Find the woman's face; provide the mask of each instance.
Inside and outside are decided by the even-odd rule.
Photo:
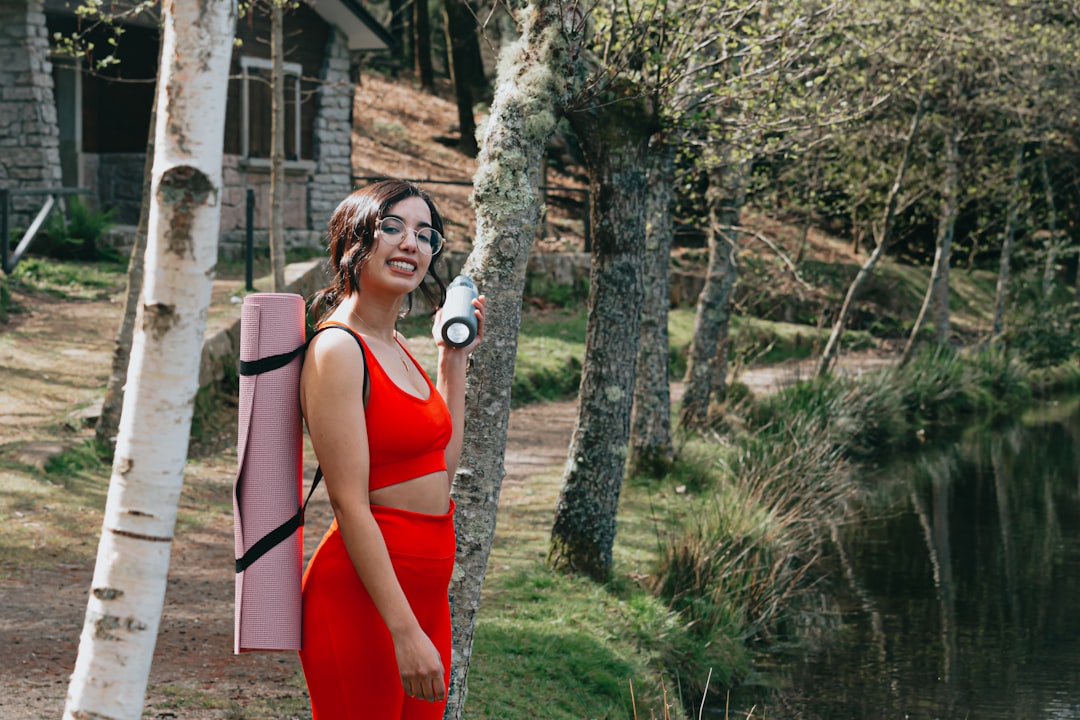
[[[400,220],[405,226],[404,231],[395,235],[376,226],[375,237],[376,244],[361,270],[361,286],[365,289],[380,287],[403,294],[411,292],[419,286],[433,259],[425,244],[417,240],[416,233],[424,228],[431,228],[431,214],[427,203],[420,197],[408,197],[391,206],[380,220],[390,217]]]

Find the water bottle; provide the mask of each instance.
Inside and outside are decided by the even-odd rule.
[[[474,339],[477,332],[477,319],[472,301],[478,297],[478,291],[472,280],[466,275],[459,275],[449,284],[445,303],[442,309],[442,320],[441,335],[445,342],[452,347],[458,348],[468,346]]]

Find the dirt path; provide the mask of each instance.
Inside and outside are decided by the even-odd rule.
[[[85,611],[106,490],[100,482],[88,486],[42,474],[45,458],[59,446],[70,446],[92,436],[85,418],[106,383],[119,306],[103,298],[78,301],[23,296],[15,299],[28,309],[0,328],[0,599],[0,645],[5,655],[0,667],[0,719],[33,720],[60,717]],[[298,660],[293,653],[232,655],[233,599],[231,490],[236,461],[234,448],[192,460],[187,467],[180,515],[172,551],[167,594],[147,696],[145,717],[192,720],[309,718]],[[575,421],[576,403],[556,401],[513,410],[508,435],[503,504],[514,504],[515,495],[528,491],[528,478],[557,471],[563,464]],[[800,376],[809,366],[793,366],[751,371],[741,377],[756,391],[769,391]],[[310,553],[331,516],[324,493],[317,493],[310,509],[305,544]]]

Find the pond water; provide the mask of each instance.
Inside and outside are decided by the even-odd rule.
[[[830,720],[894,718],[939,719],[1080,720],[1080,405],[1071,400],[1038,407],[1004,428],[969,433],[955,443],[896,461],[875,477],[876,491],[865,521],[836,531],[833,549],[837,566],[829,582],[839,598],[842,627],[828,631],[830,642],[778,671],[783,683],[781,708],[772,706],[766,716]]]

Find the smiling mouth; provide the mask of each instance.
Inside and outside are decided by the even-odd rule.
[[[416,270],[416,266],[410,263],[403,261],[392,260],[388,262],[391,267],[402,270],[411,272]]]

